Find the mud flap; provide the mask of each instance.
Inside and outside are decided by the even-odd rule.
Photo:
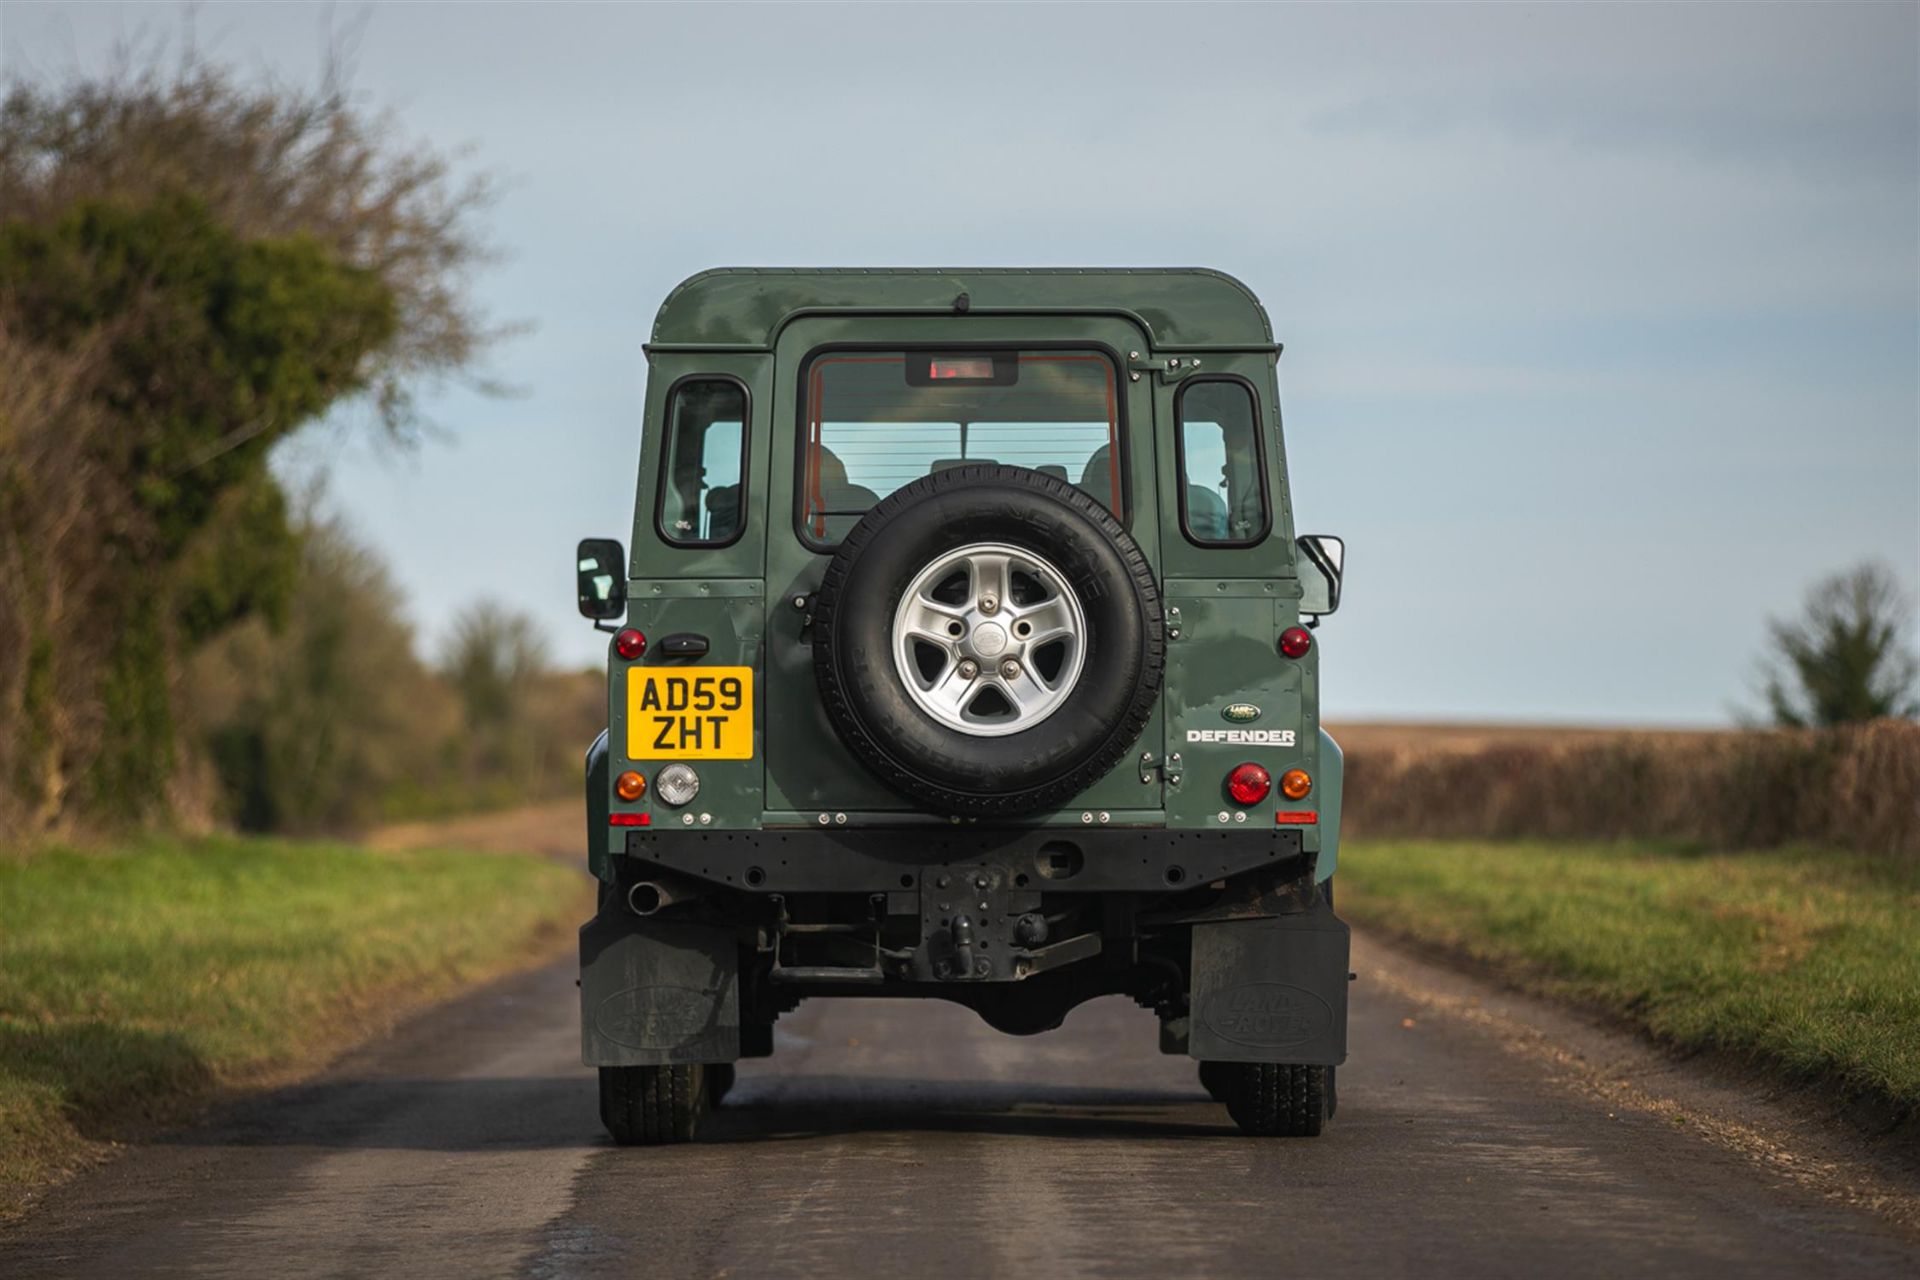
[[[1199,1060],[1332,1065],[1345,1061],[1350,930],[1322,899],[1310,912],[1268,918],[1197,924],[1192,928],[1191,1010],[1186,1053]]]
[[[656,922],[624,914],[598,916],[580,930],[583,1062],[590,1067],[732,1062],[741,1055],[736,943],[730,932],[708,926]]]

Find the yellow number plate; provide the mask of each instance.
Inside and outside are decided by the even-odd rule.
[[[628,758],[635,760],[747,759],[753,756],[753,670],[749,667],[691,667],[687,668],[630,668],[628,674]]]

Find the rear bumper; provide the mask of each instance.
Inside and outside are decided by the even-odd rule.
[[[962,826],[932,828],[729,831],[634,830],[628,833],[625,853],[659,867],[722,886],[777,893],[910,893],[939,876],[988,872],[1009,886],[1051,893],[1161,892],[1198,886],[1262,867],[1283,865],[1303,852],[1300,830],[1171,830],[1159,828],[1083,829],[1069,827],[989,828]]]

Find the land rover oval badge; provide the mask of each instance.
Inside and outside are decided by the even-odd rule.
[[[1254,704],[1242,702],[1228,705],[1222,713],[1224,719],[1234,724],[1246,724],[1257,720],[1262,714],[1261,708]]]

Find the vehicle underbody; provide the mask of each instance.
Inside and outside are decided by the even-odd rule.
[[[1262,1061],[1283,1047],[1294,1062],[1335,1064],[1343,1057],[1347,934],[1295,833],[933,828],[749,833],[633,833],[582,939],[584,1035],[588,1060],[610,1066],[722,1061],[770,1054],[772,1022],[808,997],[934,997],[965,1005],[999,1030],[1023,1036],[1055,1028],[1080,1002],[1124,994],[1157,1013],[1163,1051],[1227,1061]],[[713,996],[725,989],[737,993],[715,1013]]]

